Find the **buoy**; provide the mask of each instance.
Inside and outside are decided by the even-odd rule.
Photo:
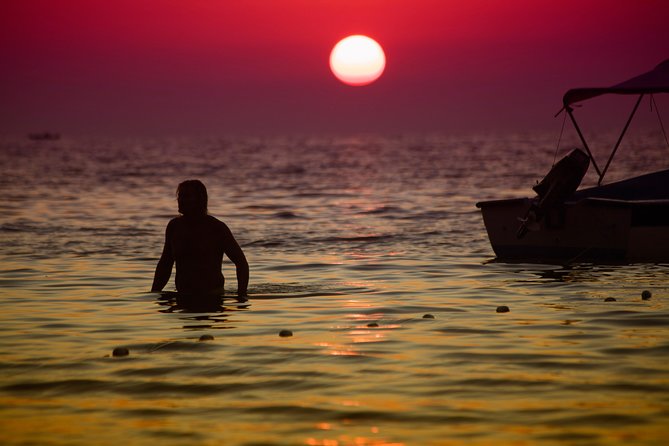
[[[648,300],[652,297],[652,293],[648,290],[644,290],[641,295],[643,300]]]
[[[375,322],[370,322],[372,323],[368,323],[367,326],[368,327],[372,328],[380,326],[379,325],[379,324]]]
[[[430,314],[424,314],[423,317],[425,319],[433,319],[435,318],[434,315]]]
[[[282,337],[288,337],[293,336],[293,335],[292,331],[288,330],[282,330],[279,332],[279,336]]]
[[[199,341],[210,341],[214,340],[214,337],[212,335],[208,334],[205,334],[200,336]]]
[[[508,306],[498,306],[496,310],[497,313],[505,313],[510,311],[510,310]]]
[[[615,302],[616,300],[616,299],[612,297],[608,297],[603,300],[606,302]]]
[[[117,347],[113,350],[112,355],[112,356],[117,357],[129,356],[129,352],[128,348],[124,347]]]

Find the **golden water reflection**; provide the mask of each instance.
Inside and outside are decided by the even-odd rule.
[[[319,439],[311,437],[306,440],[305,443],[310,446],[404,446],[405,443],[392,442],[382,439],[363,437],[353,437],[346,435],[342,435],[336,439]]]
[[[368,314],[355,312],[344,316],[352,323],[345,325],[339,325],[332,327],[337,331],[343,331],[345,337],[348,342],[339,342],[321,341],[313,343],[315,346],[324,348],[326,355],[339,356],[365,356],[369,354],[361,350],[360,345],[384,342],[388,339],[387,331],[401,328],[401,324],[391,322],[385,323],[380,323],[385,315],[379,312],[373,312]],[[355,310],[376,308],[374,304],[361,300],[350,299],[343,302],[343,307]]]

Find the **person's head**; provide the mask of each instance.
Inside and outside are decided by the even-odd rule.
[[[206,188],[202,182],[198,180],[188,180],[179,184],[177,190],[178,211],[184,215],[207,215],[207,202],[208,200]]]

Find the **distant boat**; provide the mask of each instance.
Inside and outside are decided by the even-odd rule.
[[[29,133],[28,135],[28,139],[37,141],[40,140],[56,140],[60,139],[60,134],[58,133],[46,132],[38,132],[34,133]]]
[[[478,202],[476,206],[481,209],[484,222],[493,250],[499,259],[536,261],[669,262],[669,169],[634,177],[602,186],[604,177],[644,95],[669,93],[669,58],[649,72],[608,88],[578,88],[567,91],[563,98],[564,108],[579,135],[584,150],[576,149],[556,164],[542,181],[533,188],[537,195],[533,198],[519,198]],[[603,169],[598,166],[573,114],[572,104],[606,94],[638,95],[638,99]],[[590,163],[599,175],[598,186],[576,191]]]

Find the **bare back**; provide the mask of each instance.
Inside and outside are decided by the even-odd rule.
[[[166,242],[165,249],[170,251],[167,255],[172,257],[176,265],[176,287],[179,292],[196,293],[222,292],[225,280],[221,270],[222,266],[223,255],[226,254],[236,265],[244,256],[227,225],[214,217],[207,215],[199,216],[183,216],[175,218],[169,222],[166,232]]]
[[[180,216],[173,219],[167,225],[163,250],[154,275],[152,291],[160,292],[169,281],[174,264],[176,263],[176,288],[180,293],[191,294],[215,294],[219,295],[223,293],[225,280],[221,270],[224,253],[235,265],[236,269],[238,297],[246,297],[249,278],[249,267],[245,255],[226,224],[207,213],[207,194],[205,186],[198,180],[188,180],[179,184],[177,194]]]

